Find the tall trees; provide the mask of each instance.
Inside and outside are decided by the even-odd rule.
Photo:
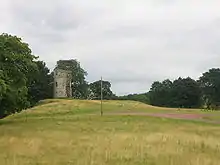
[[[6,34],[2,34],[0,37],[0,83],[1,87],[0,88],[0,117],[3,117],[7,115],[12,113],[17,112],[30,105],[27,96],[28,90],[27,86],[28,77],[32,77],[31,76],[37,68],[36,63],[35,65],[34,61],[36,57],[32,55],[29,47],[27,43],[22,42],[20,38]]]
[[[203,100],[207,108],[214,108],[214,109],[220,106],[220,69],[218,68],[214,68],[212,69],[211,69],[207,72],[203,73],[203,74],[200,78],[198,82],[200,83],[200,86],[203,92]]]
[[[201,103],[200,101],[201,99],[201,91],[198,83],[194,80],[188,77],[189,78],[179,78],[173,82],[172,88],[171,99],[170,105],[173,107],[179,107],[190,108],[199,107]]]
[[[85,79],[86,75],[87,77],[87,72],[81,67],[79,62],[76,60],[72,59],[70,60],[61,60],[57,62],[57,66],[56,67],[60,69],[67,70],[73,71],[72,72],[72,87],[73,97],[76,98],[84,99],[87,98],[88,92],[88,84]]]
[[[34,105],[40,100],[47,98],[52,98],[52,91],[53,91],[51,82],[53,81],[53,78],[49,71],[44,62],[36,60],[39,58],[33,55],[27,43],[22,42],[21,38],[7,34],[2,34],[0,37],[0,118],[4,117],[10,114],[21,111],[21,110]]]
[[[154,82],[150,90],[149,95],[150,102],[152,105],[170,107],[184,107],[186,108],[199,107],[200,105],[201,92],[198,83],[194,80],[188,77],[189,78],[182,79],[184,78],[180,78],[172,82],[169,80],[165,80],[161,83],[162,82]]]
[[[28,85],[28,100],[30,101],[31,105],[35,105],[38,101],[53,97],[53,76],[50,72],[46,65],[43,61],[36,61],[35,63],[37,67],[37,69],[35,72],[34,76],[30,77],[29,76],[27,87]]]
[[[108,81],[102,81],[102,87],[103,99],[109,100],[110,99],[114,99],[115,96],[111,90],[111,83]],[[89,83],[89,88],[90,92],[94,99],[100,99],[101,89],[101,80],[94,82],[90,84]]]
[[[3,70],[0,70],[0,102],[2,98],[5,93],[6,93],[7,85],[5,81],[4,74],[3,75]]]
[[[161,106],[166,106],[170,105],[171,100],[171,96],[172,82],[168,79],[161,82],[157,81],[152,84],[149,94],[149,100],[152,105]]]

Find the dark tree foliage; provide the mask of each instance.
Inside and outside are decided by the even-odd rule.
[[[87,98],[88,92],[88,84],[85,79],[86,75],[87,77],[87,72],[81,67],[79,62],[77,60],[73,59],[69,60],[59,60],[56,67],[60,69],[67,70],[73,71],[72,72],[72,89],[73,97],[79,99],[83,99]]]
[[[162,83],[157,81],[153,83],[149,93],[149,99],[151,104],[156,106],[171,107],[184,107],[186,108],[199,107],[201,103],[201,91],[199,87],[199,84],[194,80],[188,77],[189,78],[182,79],[184,78],[180,78],[172,82],[173,81],[168,80],[164,80]]]
[[[94,82],[90,84],[89,83],[89,88],[90,94],[92,99],[102,99],[100,98],[101,96],[101,80]],[[108,81],[102,81],[102,87],[103,99],[107,100],[114,99],[115,99],[116,96],[115,96],[111,90],[111,83]]]
[[[131,94],[123,96],[120,96],[116,98],[119,100],[130,100],[137,101],[148,104],[149,102],[149,93],[142,93],[140,94]]]
[[[188,77],[189,78],[182,79],[184,78],[180,78],[174,81],[172,87],[172,92],[171,99],[172,97],[172,102],[170,102],[171,107],[176,107],[189,108],[193,108],[200,107],[201,103],[201,90],[198,83],[194,80]]]
[[[166,106],[170,105],[171,100],[172,102],[171,98],[172,82],[168,79],[166,80],[162,81],[164,82],[159,82],[157,81],[152,84],[149,94],[149,100],[152,105],[159,106]]]
[[[218,68],[215,68],[211,69],[207,72],[203,73],[203,74],[198,81],[203,92],[203,99],[205,106],[207,106],[208,109],[215,109],[219,108],[220,104],[220,69]]]
[[[33,76],[33,73],[38,69],[34,61],[37,57],[33,56],[29,47],[28,44],[22,42],[21,38],[20,38],[6,34],[2,34],[0,37],[0,94],[0,117],[4,117],[8,115],[13,113],[18,112],[30,105],[27,95],[28,91],[27,85],[28,77]]]
[[[30,101],[31,105],[31,106],[35,105],[38,101],[50,98],[54,97],[53,96],[53,76],[50,72],[46,65],[43,61],[36,61],[37,69],[33,76],[28,79],[28,100]]]
[[[21,38],[7,34],[2,34],[0,37],[0,118],[2,118],[13,113],[19,112],[24,109],[34,105],[39,101],[47,98],[51,98],[53,94],[52,91],[53,91],[52,84],[53,78],[48,69],[43,61],[37,61],[38,57],[32,55],[31,49],[27,43],[22,42]]]

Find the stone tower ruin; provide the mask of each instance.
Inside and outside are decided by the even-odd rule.
[[[67,98],[72,97],[72,89],[71,84],[72,76],[72,72],[67,70],[64,70],[56,68],[54,70],[54,98]]]

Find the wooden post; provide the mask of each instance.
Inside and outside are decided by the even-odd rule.
[[[102,103],[103,99],[103,90],[102,77],[101,78],[101,116],[103,116],[103,107]]]

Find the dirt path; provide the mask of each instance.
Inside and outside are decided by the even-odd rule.
[[[181,119],[186,120],[201,121],[205,122],[210,123],[220,124],[220,121],[215,120],[211,120],[205,119],[205,117],[209,117],[211,115],[205,114],[191,114],[187,113],[183,114],[171,113],[153,113],[137,112],[111,112],[113,113],[109,112],[111,113],[107,113],[104,115],[115,115],[132,116],[146,116],[159,117],[164,118]]]

